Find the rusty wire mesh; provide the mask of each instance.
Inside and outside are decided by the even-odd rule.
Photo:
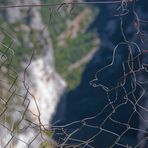
[[[134,114],[138,114],[139,117],[146,125],[148,121],[143,116],[143,112],[147,115],[148,109],[145,103],[141,104],[140,102],[145,94],[146,89],[148,81],[146,77],[144,81],[139,79],[139,74],[147,75],[148,69],[148,65],[141,60],[141,57],[146,54],[147,54],[147,50],[140,48],[136,42],[129,41],[124,33],[123,24],[123,17],[132,11],[135,16],[135,27],[137,30],[137,36],[140,36],[141,42],[144,44],[146,44],[144,39],[147,37],[147,34],[143,33],[140,26],[141,22],[147,23],[147,21],[140,18],[134,8],[136,1],[134,0],[121,0],[123,1],[93,2],[71,3],[52,4],[46,5],[6,6],[0,6],[0,9],[8,9],[12,7],[48,7],[50,6],[59,8],[65,5],[73,5],[74,8],[79,4],[97,4],[102,3],[109,4],[116,3],[118,6],[117,10],[119,10],[115,17],[120,17],[120,28],[124,41],[117,44],[113,50],[112,59],[111,63],[96,72],[96,74],[90,84],[93,87],[102,87],[105,92],[107,97],[108,103],[101,111],[94,116],[86,118],[82,120],[69,123],[65,125],[54,125],[49,129],[44,125],[40,122],[40,111],[36,103],[36,99],[29,90],[30,89],[25,80],[27,69],[31,62],[34,52],[30,56],[29,62],[27,62],[26,67],[23,72],[23,77],[20,79],[17,72],[11,63],[14,57],[15,59],[15,50],[11,47],[13,43],[13,39],[12,36],[1,28],[1,33],[9,38],[9,43],[6,44],[0,43],[0,73],[1,77],[0,82],[0,103],[0,116],[1,136],[4,135],[3,142],[1,139],[1,147],[12,147],[19,141],[25,145],[23,146],[31,147],[31,144],[35,142],[37,143],[40,141],[45,142],[44,146],[49,147],[94,147],[90,145],[93,143],[94,139],[103,133],[110,134],[115,138],[113,143],[109,147],[111,148],[115,146],[128,148],[131,147],[127,144],[125,145],[119,142],[125,134],[131,131],[135,131],[139,132],[139,138],[137,144],[133,146],[143,148],[148,138],[148,134],[147,127],[136,128],[131,125],[132,118]],[[123,48],[128,51],[126,56],[119,66],[123,72],[121,76],[114,85],[108,86],[104,83],[100,83],[99,79],[100,80],[104,71],[107,72],[108,69],[113,66],[116,59],[116,53]],[[132,111],[131,115],[126,123],[123,123],[113,118],[115,113],[122,107],[128,103],[130,103],[132,107]],[[80,132],[86,127],[98,131],[92,136],[87,139],[83,140],[75,138],[75,134]],[[117,125],[122,126],[124,130],[120,134],[105,128],[104,126],[109,119],[113,124]],[[103,114],[105,114],[106,110],[110,110],[110,114],[106,115],[104,119],[99,126],[95,126],[90,123],[96,118]],[[35,102],[38,115],[34,115],[29,108],[30,100],[32,100]],[[59,135],[60,141],[53,142],[49,139],[48,135],[52,135],[52,134]],[[33,133],[32,137],[29,142],[26,142],[22,135],[28,132],[29,134]],[[122,98],[118,104],[119,98],[119,94],[120,90],[124,94]],[[135,95],[137,88],[141,90],[139,96]],[[129,3],[133,5],[133,9],[129,11],[128,7]],[[131,82],[131,89],[127,88],[126,83]],[[70,126],[75,126],[74,130],[66,130]],[[116,95],[113,99],[111,95],[114,91]],[[38,125],[34,120],[33,116],[38,120]],[[23,94],[19,90],[25,90]],[[136,54],[134,53],[136,50]]]

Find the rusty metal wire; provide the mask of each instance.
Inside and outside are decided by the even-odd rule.
[[[17,142],[21,142],[27,147],[31,147],[32,143],[37,142],[35,143],[43,142],[44,146],[49,147],[71,148],[74,147],[76,148],[87,147],[93,148],[92,144],[95,138],[99,136],[103,133],[110,134],[116,138],[113,143],[108,147],[112,148],[116,146],[121,147],[130,148],[129,144],[123,145],[120,141],[124,135],[130,131],[136,131],[145,135],[142,139],[140,138],[137,143],[134,147],[136,148],[144,146],[148,137],[148,133],[147,128],[136,128],[131,125],[132,117],[137,113],[139,117],[146,125],[148,121],[143,116],[143,111],[146,115],[148,111],[146,104],[140,104],[140,102],[143,98],[145,94],[145,87],[148,83],[147,79],[143,81],[138,79],[139,74],[148,72],[148,64],[141,61],[141,57],[143,54],[147,54],[147,50],[142,50],[137,43],[128,40],[124,32],[123,25],[123,17],[131,11],[135,14],[135,29],[137,30],[136,35],[140,37],[142,43],[145,44],[145,38],[148,36],[141,29],[141,23],[147,23],[147,21],[140,18],[139,17],[135,9],[136,0],[123,0],[121,1],[109,1],[87,2],[73,3],[75,8],[77,4],[118,4],[119,6],[117,9],[118,13],[114,16],[120,18],[120,28],[124,41],[117,44],[113,50],[112,59],[111,63],[98,70],[95,75],[93,80],[90,81],[90,85],[93,87],[102,87],[105,92],[106,92],[108,103],[101,111],[94,116],[85,118],[83,120],[75,121],[65,125],[52,125],[50,129],[46,128],[46,125],[43,125],[40,120],[40,111],[36,102],[36,98],[31,94],[29,86],[26,82],[27,72],[29,66],[30,66],[32,59],[34,55],[34,50],[30,56],[29,62],[23,72],[23,79],[20,79],[18,73],[15,69],[11,63],[14,57],[15,59],[15,51],[12,47],[13,43],[13,37],[8,33],[1,29],[3,34],[8,37],[10,41],[7,45],[1,42],[0,43],[0,73],[1,77],[0,82],[0,104],[0,129],[3,129],[1,136],[5,133],[4,137],[5,141],[1,141],[0,147],[13,147]],[[123,73],[118,82],[116,86],[107,86],[99,81],[101,73],[113,66],[116,58],[116,52],[123,46],[125,46],[128,54],[126,58],[122,62],[120,66],[122,67]],[[128,103],[132,104],[132,113],[127,122],[123,123],[113,118],[114,113],[118,112],[118,108],[119,109]],[[98,131],[94,135],[87,139],[83,140],[75,138],[75,134],[80,132],[86,127]],[[16,7],[51,7],[58,6],[58,10],[64,5],[68,5],[72,3],[61,3],[59,4],[26,5],[14,6],[0,6],[0,9],[4,9]],[[124,127],[125,129],[119,134],[104,127],[108,120],[112,121],[113,124],[116,124]],[[105,114],[106,110],[112,110],[104,119],[101,124],[95,126],[89,123],[92,120],[99,117],[100,115]],[[36,106],[37,111],[38,115],[34,114],[29,108],[30,100],[33,100]],[[61,135],[61,141],[56,141],[55,143],[46,135],[52,135],[53,133],[56,135]],[[28,143],[21,135],[28,132],[29,133],[33,133],[33,136]],[[120,104],[116,105],[117,102],[120,98],[118,92],[121,88],[124,93],[123,99]],[[129,90],[127,89],[126,84],[129,81],[129,77],[131,80],[131,89]],[[117,93],[114,99],[112,100],[110,95],[114,91]],[[134,95],[138,87],[140,90],[140,95],[138,96]],[[132,3],[133,9],[129,10],[127,6],[130,3]],[[72,130],[68,130],[66,129],[71,126],[76,127]],[[33,120],[32,116],[38,120],[38,124]],[[20,89],[24,90],[25,93],[21,94]],[[133,49],[136,50],[136,54],[137,55],[133,54]],[[133,99],[132,101],[130,98],[131,94]],[[134,67],[135,62],[138,64]]]

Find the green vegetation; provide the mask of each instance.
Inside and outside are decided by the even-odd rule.
[[[43,129],[43,133],[46,135],[50,138],[52,137],[54,133],[52,132],[54,131],[44,130]]]
[[[40,148],[48,148],[48,143],[47,142],[43,142],[40,144]]]
[[[93,19],[93,18],[97,12],[96,10],[91,11],[91,7],[89,7],[85,5],[75,5],[73,9],[71,14],[68,12],[67,5],[63,5],[48,8],[50,7],[45,7],[40,9],[44,23],[45,23],[49,30],[51,39],[53,44],[54,50],[55,61],[56,69],[60,74],[68,83],[69,89],[73,89],[74,88],[78,85],[80,81],[81,75],[85,66],[85,64],[81,65],[76,69],[72,71],[68,70],[71,65],[79,61],[80,60],[91,51],[91,50],[97,46],[97,45],[92,41],[96,39],[96,37],[94,33],[90,33],[85,31],[88,26]],[[13,49],[15,49],[14,54],[15,54],[15,58],[11,61],[12,64],[15,68],[15,70],[19,70],[20,66],[20,61],[25,60],[30,56],[32,52],[32,48],[36,49],[36,55],[39,55],[40,53],[41,46],[36,43],[39,42],[35,40],[34,36],[38,36],[39,35],[35,33],[37,32],[30,31],[29,36],[29,43],[26,45],[23,38],[24,37],[24,33],[22,29],[20,27],[20,22],[18,22],[14,24],[6,24],[4,21],[0,20],[1,26],[3,28],[9,32],[13,34],[15,33],[16,41],[17,39],[17,45],[15,42],[12,46]],[[73,23],[74,20],[77,28],[78,26],[78,31],[76,27],[76,34],[73,38],[73,34],[70,31],[72,31],[70,27],[69,28],[69,23]],[[12,41],[10,37],[6,35],[5,36],[2,43],[8,46]],[[62,1],[60,0],[44,0],[41,2],[45,4],[48,3],[59,3]],[[85,19],[80,23],[76,21],[77,17],[82,14],[86,9],[86,13],[82,19]],[[65,36],[64,40],[60,38],[63,33]],[[34,46],[31,48],[28,44],[30,44],[30,43]],[[8,50],[6,48],[5,50],[1,47],[3,51]],[[64,41],[63,45],[59,44]]]
[[[76,69],[72,71],[68,70],[71,65],[79,61],[80,60],[94,48],[97,46],[95,42],[93,42],[96,38],[95,34],[94,33],[90,33],[85,31],[89,24],[93,19],[92,19],[97,13],[96,9],[92,12],[91,8],[85,5],[77,5],[73,7],[72,14],[70,14],[67,10],[67,6],[63,5],[58,10],[59,6],[48,8],[41,9],[41,14],[43,15],[43,19],[44,23],[48,26],[53,45],[54,49],[55,62],[57,71],[58,71],[63,78],[68,82],[68,88],[71,89],[75,88],[79,83],[81,79],[81,75],[84,69],[85,65],[85,64],[81,65]],[[59,37],[63,34],[65,33],[65,35],[69,31],[71,31],[71,27],[69,30],[68,26],[68,22],[72,22],[79,15],[87,8],[90,12],[88,15],[85,15],[85,19],[80,25],[78,21],[78,24],[80,28],[75,38],[70,36],[64,38],[64,45],[60,45],[60,41]],[[51,3],[62,2],[59,0],[55,1],[51,0],[45,0],[42,2],[47,3]]]
[[[31,49],[27,48],[25,43],[24,43],[22,38],[23,36],[23,31],[18,30],[17,32],[16,28],[21,24],[19,22],[14,24],[10,24],[6,23],[2,20],[0,19],[1,26],[0,30],[0,34],[4,36],[3,37],[2,41],[1,41],[3,45],[0,46],[0,52],[7,55],[7,64],[10,64],[11,62],[11,66],[13,66],[17,72],[19,70],[21,61],[24,58],[29,56],[31,52]],[[13,51],[9,49],[9,48],[13,49]]]
[[[50,148],[48,147],[52,148],[55,148],[55,143],[52,141],[48,142],[50,141],[45,141],[40,144],[40,148]],[[42,131],[44,133],[42,134],[50,138],[51,139],[54,133],[53,131],[47,130],[46,129]]]

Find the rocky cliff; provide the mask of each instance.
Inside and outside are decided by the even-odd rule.
[[[10,94],[12,94],[10,101],[13,100],[12,109],[6,107],[8,105],[4,104],[4,110],[2,110],[7,117],[11,119],[8,123],[5,121],[0,124],[7,126],[0,128],[1,138],[1,147],[6,147],[12,146],[16,148],[35,147],[39,147],[42,142],[44,142],[42,130],[49,129],[51,120],[57,105],[66,89],[66,83],[55,70],[54,61],[54,55],[52,43],[50,38],[50,34],[44,23],[43,23],[40,11],[40,8],[10,8],[1,10],[2,27],[6,30],[4,34],[1,29],[1,34],[5,37],[0,41],[3,43],[10,29],[11,31],[8,41],[4,43],[4,46],[8,47],[10,42],[14,43],[11,47],[13,58],[15,62],[10,61],[8,58],[6,60],[7,64],[2,66],[8,70],[7,74],[10,75],[12,74],[16,80],[15,82],[11,80],[14,84],[7,84],[7,88],[11,87],[11,90],[15,89],[18,90],[13,92],[17,95],[14,95],[10,90]],[[39,0],[10,0],[5,4],[10,5],[40,4]],[[13,67],[16,73],[15,74],[10,72],[10,67]],[[0,53],[7,57],[8,52],[3,51]],[[61,113],[60,113],[63,118],[64,108]],[[5,77],[5,79],[9,79],[9,77]],[[16,71],[16,65],[18,66]],[[17,56],[19,58],[16,60]],[[8,64],[10,65],[8,68]],[[12,27],[9,29],[7,28]]]

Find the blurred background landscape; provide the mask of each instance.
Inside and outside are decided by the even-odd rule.
[[[147,63],[148,65],[147,54],[148,45],[147,42],[147,28],[148,1],[144,0],[114,1],[110,3],[99,3],[99,0],[90,1],[78,0],[67,0],[63,1],[59,0],[0,0],[0,80],[0,147],[21,148],[31,147],[32,148],[46,148],[59,147],[67,148],[80,147],[108,148],[112,147],[116,148],[125,147],[130,148],[134,147],[143,148],[148,148],[148,117],[147,113],[148,109],[147,92],[148,88],[147,81]],[[102,68],[111,63],[113,59],[113,53],[117,47],[114,62],[106,71],[102,70],[100,76],[97,72]],[[116,88],[125,73],[127,75],[123,84]],[[108,91],[102,87],[96,87],[98,83],[112,89]],[[131,61],[129,61],[129,55],[132,56]],[[131,48],[131,53],[126,49]],[[132,71],[130,65],[132,61]],[[122,68],[124,62],[125,69]],[[140,23],[140,28],[137,24]]]

